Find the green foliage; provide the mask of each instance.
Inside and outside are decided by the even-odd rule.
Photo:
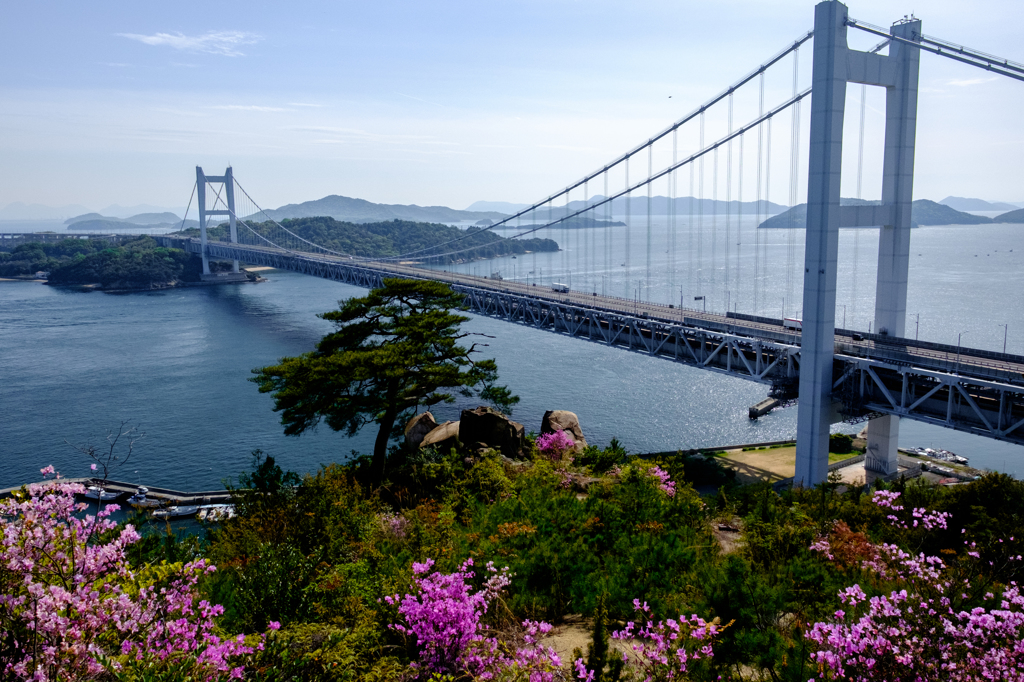
[[[445,263],[535,252],[550,252],[559,250],[558,244],[550,239],[537,238],[513,240],[501,237],[491,231],[472,226],[464,230],[449,225],[398,220],[356,224],[322,216],[281,220],[280,224],[304,239],[329,249],[357,257],[387,257],[416,252],[416,257],[430,263]],[[277,228],[275,222],[249,223],[253,229],[261,234],[268,235]],[[225,224],[208,230],[209,239],[226,239],[228,232]],[[198,236],[199,228],[191,228],[183,233],[190,236]],[[448,242],[460,239],[457,246]]]
[[[126,289],[143,288],[180,281],[191,282],[199,281],[201,273],[201,260],[194,254],[188,254],[182,250],[159,247],[154,240],[148,237],[142,237],[114,246],[98,240],[88,240],[104,246],[89,252],[80,250],[72,256],[54,264],[50,269],[49,282],[56,285],[99,284],[107,288],[122,288]],[[76,244],[68,247],[69,253],[75,250]],[[78,242],[87,240],[64,240]]]
[[[81,239],[69,238],[56,242],[32,242],[20,244],[10,252],[0,252],[0,277],[8,277],[33,274],[39,271],[51,271],[56,268],[82,259],[88,255],[110,248],[110,242],[100,239]]]
[[[576,462],[583,466],[589,467],[594,474],[605,473],[614,466],[624,463],[628,455],[626,449],[613,437],[608,445],[604,450],[592,445],[585,448],[576,458]]]
[[[840,454],[846,454],[853,451],[853,437],[849,435],[841,433],[835,433],[830,435],[829,440],[829,452]]]
[[[453,312],[461,307],[463,298],[441,282],[385,279],[384,285],[363,297],[346,300],[339,309],[319,316],[335,323],[337,330],[321,339],[315,351],[281,360],[280,364],[252,370],[261,393],[272,393],[287,435],[298,435],[325,420],[332,429],[345,431],[351,436],[368,423],[377,423],[378,431],[373,454],[373,480],[382,482],[389,438],[400,415],[413,412],[420,406],[454,402],[454,396],[445,389],[453,389],[463,396],[472,396],[475,388],[492,399],[503,399],[506,409],[519,400],[504,389],[496,389],[497,367],[493,360],[471,361],[476,344],[464,348],[459,342],[472,335],[459,329],[468,318]]]

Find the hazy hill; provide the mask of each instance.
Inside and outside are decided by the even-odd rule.
[[[912,201],[912,227],[923,225],[964,225],[993,223],[992,219],[958,211],[948,206],[932,201],[924,199]],[[760,223],[759,228],[806,228],[806,204],[801,204]],[[841,198],[841,205],[879,205],[879,201],[868,201],[850,198]]]
[[[69,218],[64,221],[65,226],[81,222],[88,221],[102,220],[111,221],[120,221],[119,218],[105,216],[99,213],[91,212]]]
[[[992,218],[992,221],[996,223],[1019,223],[1024,224],[1024,208],[1016,209]]]
[[[938,202],[959,211],[998,211],[996,210],[1010,211],[1015,210],[1019,206],[1003,202],[989,202],[981,199],[950,196]]]
[[[181,218],[173,212],[160,212],[158,213],[143,213],[131,216],[123,219],[125,222],[143,225],[181,224]]]
[[[674,199],[659,195],[650,198],[650,212],[656,215],[667,215],[672,214],[689,217],[692,212],[696,221],[698,215],[724,215],[728,213],[735,215],[753,215],[760,211],[769,214],[775,214],[787,210],[787,206],[769,202],[746,201],[745,202],[716,200],[706,198],[702,200],[695,197],[678,197]],[[564,204],[541,208],[524,215],[522,219],[537,223],[560,217],[593,205],[603,200],[603,196],[598,195],[585,202],[581,200],[569,202],[568,207]],[[647,214],[649,199],[645,196],[632,196],[627,203],[627,197],[621,197],[612,201],[611,213],[618,218],[625,215],[628,207],[630,215],[634,217]],[[605,204],[594,209],[594,216],[601,219],[609,208]]]
[[[378,204],[364,200],[336,195],[332,195],[316,200],[283,206],[275,210],[267,211],[267,216],[278,221],[290,218],[300,218],[326,216],[336,220],[358,223],[388,221],[397,219],[419,222],[449,222],[476,221],[484,218],[499,219],[506,216],[501,213],[490,211],[461,211],[441,206],[394,205]],[[267,220],[263,213],[252,216],[255,221]]]

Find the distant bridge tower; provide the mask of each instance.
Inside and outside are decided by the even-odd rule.
[[[825,481],[828,471],[828,440],[833,411],[832,398],[838,239],[838,228],[871,225],[881,225],[876,288],[875,327],[879,333],[903,337],[905,326],[920,50],[894,40],[888,47],[888,56],[848,49],[847,42],[848,7],[836,0],[826,0],[815,7],[812,102],[800,377],[799,382],[798,429],[795,482],[806,486]],[[886,117],[881,206],[840,206],[843,125],[847,82],[886,87]],[[899,417],[886,416],[870,420],[865,468],[882,473],[896,472]],[[890,35],[920,43],[921,21],[913,19],[891,26]]]
[[[230,232],[230,239],[231,243],[237,243],[237,232],[234,193],[234,186],[232,168],[228,167],[223,176],[206,176],[201,167],[196,166],[196,176],[202,257],[203,275],[210,275],[207,251],[207,228],[208,216],[224,215],[228,217]],[[215,198],[211,209],[207,209],[206,198],[207,185],[223,185],[220,189],[215,191]],[[236,258],[233,262],[233,273],[239,273],[239,262]],[[217,209],[218,205],[226,205],[226,209]],[[225,195],[222,199],[221,193]]]

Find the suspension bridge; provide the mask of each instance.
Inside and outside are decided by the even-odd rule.
[[[522,255],[524,277],[477,276],[452,265],[472,255],[480,230],[385,258],[371,258],[332,247],[272,219],[242,187],[230,169],[215,177],[198,168],[195,188],[200,226],[198,239],[172,235],[157,240],[201,255],[206,277],[231,277],[210,272],[210,260],[242,262],[289,270],[369,288],[389,277],[427,278],[449,283],[476,313],[623,348],[766,384],[772,396],[798,405],[796,482],[811,485],[827,478],[829,426],[838,421],[868,421],[867,469],[887,475],[896,472],[899,419],[909,418],[1024,446],[1024,357],[905,338],[920,52],[942,56],[1016,80],[1024,80],[1022,65],[926,35],[919,19],[908,17],[885,29],[850,18],[845,4],[828,0],[816,5],[813,29],[691,113],[585,177],[484,229],[514,238],[560,234],[562,250],[554,256]],[[885,90],[885,122],[881,201],[840,201],[847,90],[850,83],[861,84],[856,193],[862,200],[866,90],[869,85]],[[874,309],[867,314],[869,333],[837,326],[840,227],[879,227]],[[781,238],[757,227],[779,207],[769,202],[773,168],[778,179],[781,164],[792,208],[806,186],[806,229],[787,228]],[[881,40],[867,51],[849,48],[850,30]],[[862,266],[854,248],[850,287],[857,288]],[[207,233],[212,220],[222,218],[226,228],[217,240]],[[810,85],[800,79],[805,73],[809,47]],[[781,297],[781,316],[770,314]],[[804,236],[802,263],[799,257],[799,234]]]

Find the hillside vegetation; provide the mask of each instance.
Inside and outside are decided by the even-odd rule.
[[[414,258],[424,258],[433,254],[448,254],[432,261],[452,262],[535,252],[558,251],[558,243],[549,239],[506,239],[492,232],[475,227],[464,230],[444,224],[415,222],[404,220],[368,223],[342,222],[329,217],[321,216],[280,221],[282,226],[310,242],[341,253],[358,257],[392,257],[416,251]],[[274,222],[252,223],[253,228],[262,234],[272,236],[278,229]],[[208,230],[209,237],[215,239],[226,238],[228,231],[226,224]],[[198,236],[198,228],[184,231],[188,236]]]

